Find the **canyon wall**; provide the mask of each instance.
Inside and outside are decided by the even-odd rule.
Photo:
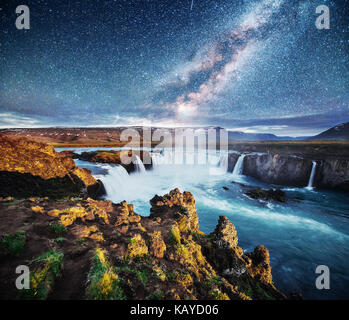
[[[246,154],[243,166],[243,174],[254,178],[266,183],[288,186],[299,187],[304,187],[308,186],[313,166],[313,160],[290,155],[272,154]],[[313,187],[325,189],[334,189],[338,190],[349,191],[349,160],[343,159],[327,159],[321,160],[317,159],[314,176]],[[234,154],[229,155],[229,171],[231,172],[236,164],[238,155]]]
[[[349,191],[349,160],[326,160],[321,162],[320,160],[317,172],[315,178],[314,184],[316,187],[323,188],[339,189],[340,190]]]
[[[255,154],[253,155],[247,155],[244,160],[244,165],[243,174],[257,179],[264,182],[274,184],[291,186],[302,187],[307,186],[312,167],[312,161],[296,157],[270,154]]]

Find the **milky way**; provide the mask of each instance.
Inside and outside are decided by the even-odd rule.
[[[0,6],[1,23],[0,28],[0,127],[70,126],[167,125],[216,125],[244,130],[249,132],[266,131],[282,135],[303,135],[316,133],[340,122],[349,121],[349,101],[348,24],[344,1],[286,1],[282,0],[238,1],[225,0],[209,1],[154,1],[150,0],[114,1],[40,1],[25,1],[31,13],[30,30],[16,30],[16,6],[25,2],[16,1]],[[330,9],[330,30],[318,30],[315,25],[317,5],[326,4]]]

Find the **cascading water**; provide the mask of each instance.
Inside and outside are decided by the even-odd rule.
[[[246,155],[245,154],[241,154],[238,159],[236,163],[233,171],[233,175],[234,177],[238,177],[242,175],[243,171],[243,165],[244,159]]]
[[[136,155],[135,157],[136,159],[134,162],[135,167],[135,171],[139,173],[145,173],[146,171],[145,167],[141,159]]]
[[[219,163],[219,167],[223,170],[221,171],[227,172],[228,170],[228,153],[224,153],[220,155]]]
[[[169,150],[164,150],[160,153],[161,152],[156,152],[152,153],[151,157],[152,157],[153,168],[156,168],[162,165],[166,165],[173,164],[173,152]]]
[[[309,180],[307,187],[307,189],[313,189],[314,177],[315,177],[316,169],[317,164],[316,161],[313,161],[312,164],[312,168]]]
[[[100,177],[106,190],[107,195],[111,198],[115,195],[118,195],[123,192],[121,186],[125,184],[125,180],[126,182],[129,178],[129,175],[125,168],[119,165],[115,165],[117,166],[110,166],[108,169],[108,174],[104,176]]]

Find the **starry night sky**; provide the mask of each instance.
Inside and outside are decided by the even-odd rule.
[[[305,0],[301,1],[271,0],[250,1],[246,0],[109,0],[75,1],[71,0],[39,1],[22,0],[0,5],[0,127],[81,126],[151,125],[155,126],[214,125],[251,132],[262,132],[298,136],[315,134],[341,122],[349,121],[349,92],[348,1]],[[317,5],[329,5],[331,17],[331,30],[318,30],[315,25]],[[31,30],[17,30],[15,7],[21,4],[29,5]]]

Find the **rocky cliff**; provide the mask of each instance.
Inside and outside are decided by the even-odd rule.
[[[216,229],[209,235],[200,232],[194,198],[190,192],[181,193],[177,188],[163,196],[155,196],[151,201],[151,213],[149,217],[144,217],[137,214],[133,205],[123,202],[115,204],[109,201],[74,199],[58,202],[41,198],[34,198],[18,201],[5,200],[0,205],[0,298],[5,299],[225,299],[285,299],[284,295],[273,286],[268,250],[260,245],[251,253],[245,253],[238,245],[238,239],[235,227],[226,217],[220,217]],[[15,278],[14,267],[23,264],[28,265],[31,271],[30,290],[19,291],[14,288]]]
[[[280,155],[278,154],[255,154],[253,155],[247,155],[244,160],[244,165],[243,174],[247,175],[267,183],[282,185],[301,187],[307,186],[312,168],[312,161],[296,157]]]
[[[19,198],[34,196],[47,196],[57,198],[61,198],[67,196],[76,196],[83,194],[96,197],[102,194],[104,189],[102,183],[94,178],[89,170],[80,168],[76,166],[74,161],[71,157],[55,152],[53,147],[23,138],[9,138],[4,136],[0,136],[0,196],[4,197],[9,196],[13,196]]]
[[[148,169],[152,168],[152,159],[149,152],[145,151],[139,151],[139,152],[130,150],[116,151],[109,150],[105,151],[98,150],[100,151],[96,151],[84,152],[80,154],[74,154],[74,158],[77,158],[81,160],[92,162],[117,164],[122,166],[126,169],[128,173],[130,173],[136,170],[135,162],[137,164],[137,159],[136,157],[137,155],[144,165],[145,168]]]
[[[318,166],[315,177],[314,182],[314,187],[325,188],[336,189],[345,191],[349,191],[349,160],[326,160],[324,161],[318,161]]]
[[[243,174],[267,183],[279,185],[299,187],[306,187],[309,181],[313,165],[313,159],[305,158],[283,154],[274,154],[270,153],[260,154],[255,153],[253,154],[247,154],[244,159],[243,168]],[[325,159],[321,160],[318,156],[315,160],[316,164],[313,187],[328,189],[333,189],[345,191],[349,191],[349,160],[345,159]],[[232,172],[239,156],[237,153],[230,153],[229,158],[228,172]]]

